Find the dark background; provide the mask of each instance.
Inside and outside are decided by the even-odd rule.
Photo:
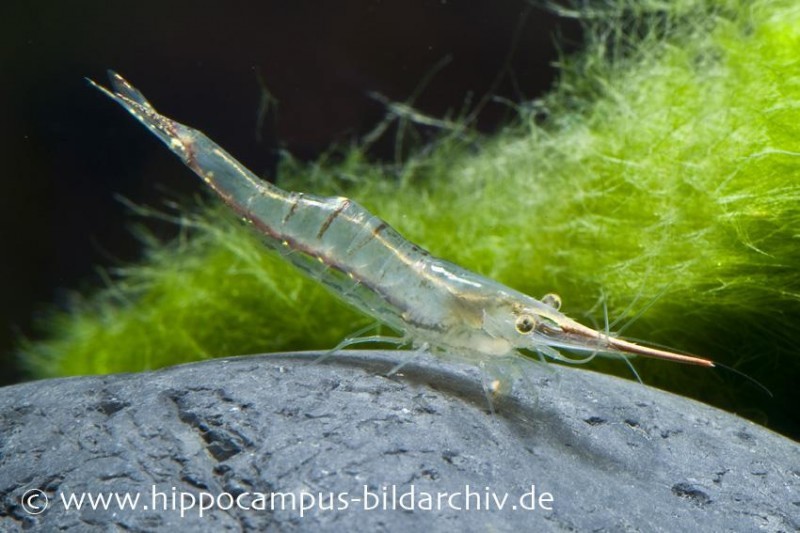
[[[0,9],[0,155],[2,163],[0,202],[0,237],[3,259],[0,263],[0,385],[24,379],[11,354],[18,335],[36,338],[35,320],[50,304],[65,305],[70,291],[87,289],[101,282],[95,267],[136,260],[141,246],[128,230],[130,218],[115,197],[117,193],[140,204],[157,205],[165,190],[186,194],[200,190],[199,184],[171,153],[113,103],[88,86],[85,75],[105,84],[108,67],[118,71],[143,91],[166,115],[202,129],[250,168],[267,176],[273,170],[282,147],[301,159],[313,159],[334,143],[346,142],[370,131],[385,115],[385,107],[368,95],[374,90],[397,102],[406,100],[429,71],[447,56],[451,59],[416,100],[415,107],[435,117],[460,108],[471,93],[474,101],[489,92],[518,102],[538,96],[550,87],[557,72],[551,65],[557,59],[556,40],[567,53],[580,43],[580,26],[573,20],[561,19],[522,0],[373,0],[225,2],[198,1],[140,2],[3,1]],[[260,94],[256,71],[279,102],[277,115],[269,116],[258,140],[256,122]],[[485,132],[497,128],[504,115],[504,106],[490,103],[479,116],[478,127]],[[370,155],[376,158],[393,158],[392,143],[378,144]],[[513,44],[514,53],[501,83],[493,84],[503,70]]]

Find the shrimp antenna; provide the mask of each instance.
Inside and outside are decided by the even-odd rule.
[[[765,393],[769,398],[774,398],[774,395],[769,388],[756,379],[749,375],[731,366],[720,363],[715,361],[715,366],[724,369],[733,373],[743,378],[747,381],[754,385],[759,389]]]

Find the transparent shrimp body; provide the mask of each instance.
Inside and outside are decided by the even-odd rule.
[[[710,360],[639,345],[598,332],[571,319],[559,311],[557,297],[550,295],[540,301],[492,280],[436,257],[404,238],[386,223],[352,200],[342,197],[322,197],[283,190],[260,179],[201,132],[178,123],[158,113],[138,91],[119,75],[111,73],[113,91],[90,82],[121,105],[155,134],[216,192],[227,205],[248,222],[287,260],[355,307],[401,333],[403,343],[457,354],[479,363],[524,350],[563,361],[560,350],[615,354],[621,356],[638,355],[704,366],[714,366]]]

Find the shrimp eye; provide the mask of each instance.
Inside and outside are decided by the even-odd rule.
[[[561,299],[559,295],[554,293],[549,293],[542,297],[542,303],[556,310],[559,310],[561,306]]]
[[[515,324],[516,329],[519,333],[524,334],[530,333],[535,327],[535,322],[534,318],[529,315],[523,315],[518,317]]]

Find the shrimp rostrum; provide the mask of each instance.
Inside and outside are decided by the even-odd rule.
[[[483,366],[501,357],[526,352],[561,361],[574,361],[561,352],[598,353],[623,357],[642,356],[709,367],[715,364],[709,360],[636,344],[584,326],[559,311],[560,299],[550,294],[539,300],[435,256],[405,239],[385,222],[352,200],[342,197],[322,197],[296,192],[287,192],[259,178],[201,132],[160,115],[138,90],[116,73],[110,73],[113,90],[91,83],[121,105],[177,154],[231,209],[251,224],[283,257],[334,292],[337,296],[401,334],[396,343],[458,356]],[[347,339],[340,347],[363,341],[388,339],[380,336]]]

